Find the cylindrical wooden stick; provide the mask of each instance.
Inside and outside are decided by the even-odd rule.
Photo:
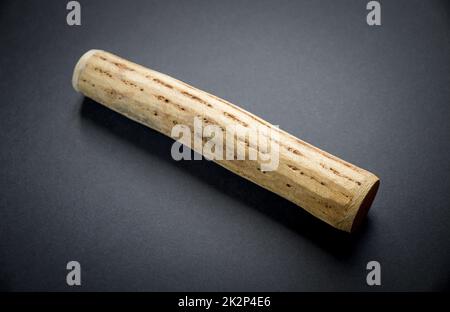
[[[260,126],[266,126],[276,133],[279,146],[279,166],[273,171],[263,171],[258,160],[213,160],[218,164],[235,173],[297,204],[316,217],[341,230],[349,232],[354,230],[365,216],[375,196],[380,180],[373,174],[319,149],[281,130],[260,118],[226,101],[164,74],[151,70],[104,51],[98,50],[90,50],[82,56],[76,65],[73,76],[73,87],[78,91],[113,110],[122,114],[129,118],[169,136],[174,125],[181,124],[188,125],[193,132],[194,117],[200,117],[205,123],[218,125],[222,130],[233,124],[238,124],[244,127],[253,128]]]

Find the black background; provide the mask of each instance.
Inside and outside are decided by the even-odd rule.
[[[366,23],[366,1],[82,1],[81,27],[66,25],[66,1],[1,1],[0,6],[0,108],[0,290],[245,291],[382,291],[442,290],[450,287],[450,169],[450,34],[449,1],[382,1],[382,27],[369,27]],[[377,174],[381,179],[381,187],[363,229],[355,235],[340,233],[308,215],[296,206],[206,161],[175,162],[170,155],[172,140],[112,112],[74,91],[71,85],[72,70],[79,57],[90,48],[103,49],[182,80],[231,101],[311,143]],[[77,259],[82,266],[82,286],[75,288],[66,286],[66,262]],[[366,286],[366,264],[375,259],[382,265],[382,287]]]

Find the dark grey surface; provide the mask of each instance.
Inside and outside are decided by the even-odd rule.
[[[0,5],[0,90],[2,95],[0,117],[0,289],[5,290],[47,290],[246,291],[437,290],[448,289],[450,274],[450,163],[450,22],[448,1],[382,1],[382,27],[372,28],[365,23],[367,1],[82,1],[82,27],[66,26],[66,1],[2,1]],[[174,162],[170,156],[171,140],[112,112],[76,93],[71,86],[72,70],[78,58],[90,48],[101,48],[178,78],[234,102],[303,139],[377,174],[383,182],[362,232],[352,236],[331,229],[288,202],[206,161]],[[82,265],[82,286],[76,289],[65,286],[66,262],[77,259]],[[366,285],[366,262],[377,259],[382,265],[382,287],[371,288]]]

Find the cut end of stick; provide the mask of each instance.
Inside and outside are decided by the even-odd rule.
[[[74,89],[78,92],[79,92],[78,83],[80,74],[86,65],[87,62],[90,57],[97,52],[101,52],[101,50],[96,49],[92,49],[83,54],[75,66],[72,78],[72,85]]]
[[[380,179],[377,179],[370,188],[369,190],[362,201],[354,219],[351,228],[350,233],[352,233],[358,230],[365,219],[377,193],[380,183]]]

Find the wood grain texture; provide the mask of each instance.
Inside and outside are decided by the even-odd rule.
[[[200,117],[205,124],[213,124],[225,129],[230,123],[252,128],[262,125],[269,127],[276,132],[279,146],[279,167],[273,171],[262,171],[259,161],[243,160],[215,160],[215,162],[238,175],[255,183],[293,202],[318,218],[343,231],[351,232],[357,228],[367,213],[378,189],[379,179],[373,174],[311,145],[273,126],[266,121],[226,101],[208,93],[197,89],[181,81],[131,62],[107,52],[99,50],[90,50],[80,58],[75,68],[72,82],[75,89],[86,96],[131,119],[169,136],[174,125],[179,124],[188,125],[192,130],[194,117]],[[247,148],[259,148],[250,146],[247,141]]]

